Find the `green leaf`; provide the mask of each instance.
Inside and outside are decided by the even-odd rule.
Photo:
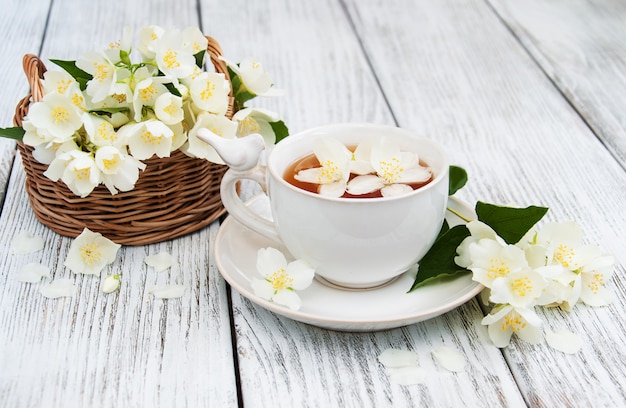
[[[458,225],[441,233],[431,248],[419,262],[419,269],[415,280],[409,292],[426,285],[442,279],[446,279],[455,277],[460,274],[468,272],[467,270],[460,267],[455,264],[454,259],[456,255],[456,250],[463,240],[470,235],[469,231],[465,225]]]
[[[50,61],[57,65],[63,69],[71,75],[79,84],[82,91],[86,89],[86,83],[94,77],[90,74],[77,67],[75,61],[67,61],[63,60],[51,59]]]
[[[468,180],[468,175],[465,169],[457,166],[451,165],[449,168],[449,196],[451,196],[463,187],[464,187]]]
[[[127,107],[101,107],[103,108],[93,109],[88,111],[88,113],[90,113],[98,115],[105,115],[110,117],[112,115],[110,114],[121,112],[127,112],[131,110]]]
[[[242,84],[242,82],[239,76],[230,67],[226,67],[229,74],[232,86],[233,92],[233,94],[235,94]]]
[[[289,132],[287,127],[284,122],[282,120],[275,122],[269,122],[270,125],[275,134],[276,138],[275,143],[277,143],[289,135]]]
[[[502,238],[509,244],[516,244],[547,212],[549,208],[535,206],[531,206],[524,208],[516,208],[499,206],[478,201],[476,205],[475,210],[479,220],[488,225]]]
[[[0,128],[0,137],[2,137],[12,139],[19,141],[21,141],[23,138],[25,132],[23,128],[21,127],[10,127],[8,128]]]
[[[163,84],[170,93],[176,96],[180,97],[182,96],[177,88],[171,83],[165,83]]]
[[[132,64],[129,53],[125,50],[120,50],[120,60],[127,66],[133,65]]]
[[[194,55],[196,63],[197,66],[202,69],[203,67],[204,62],[204,58],[206,51],[207,50],[202,50],[195,54]]]
[[[241,88],[236,92],[234,97],[235,101],[235,107],[239,110],[243,108],[245,103],[246,102],[256,97],[256,94],[254,94],[249,91],[243,87],[243,89]]]

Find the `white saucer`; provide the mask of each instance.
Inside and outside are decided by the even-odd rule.
[[[471,299],[483,289],[482,285],[471,280],[470,274],[448,281],[420,288],[411,293],[407,293],[414,281],[415,271],[408,271],[386,286],[366,291],[348,291],[330,287],[315,280],[307,289],[298,292],[302,301],[302,305],[298,312],[255,296],[250,284],[251,277],[257,277],[256,264],[257,250],[270,246],[279,249],[290,261],[290,255],[284,247],[248,229],[229,216],[222,224],[216,237],[215,252],[217,266],[224,279],[238,292],[253,302],[273,312],[298,321],[325,328],[346,331],[372,331],[399,327],[426,320],[440,315],[455,308]],[[267,196],[259,196],[248,201],[247,205],[262,216],[271,218]],[[451,198],[448,206],[464,214],[475,216],[473,209],[461,201]],[[448,212],[447,219],[451,226],[461,223],[460,219]]]

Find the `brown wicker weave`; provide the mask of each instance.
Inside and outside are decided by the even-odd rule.
[[[112,195],[103,185],[98,186],[87,198],[81,198],[73,194],[62,181],[53,182],[42,174],[48,168],[32,157],[33,149],[20,142],[18,146],[26,173],[25,187],[33,210],[39,221],[61,235],[75,237],[86,227],[101,234],[117,243],[127,245],[141,245],[165,241],[197,230],[211,223],[225,213],[219,194],[221,178],[228,167],[215,164],[203,159],[194,159],[177,150],[168,158],[153,158],[143,161],[147,166],[140,176],[133,190]],[[44,91],[40,80],[47,69],[36,55],[24,55],[23,66],[32,91],[18,103],[13,123],[20,127],[31,103],[41,101]],[[221,72],[230,80],[225,63],[217,58],[223,54],[215,38],[207,37],[209,41],[207,52],[217,72]],[[231,119],[233,112],[232,89],[227,116]]]

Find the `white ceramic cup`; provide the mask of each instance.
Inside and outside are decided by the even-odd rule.
[[[336,285],[348,288],[371,288],[381,285],[406,271],[424,256],[434,242],[443,223],[448,197],[449,164],[443,149],[434,141],[399,128],[372,124],[339,124],[315,128],[292,135],[281,141],[268,153],[267,166],[258,165],[250,170],[247,166],[231,167],[222,179],[221,197],[226,210],[242,224],[271,239],[282,242],[294,258],[308,261],[315,269],[317,275]],[[320,137],[333,137],[348,146],[355,146],[367,138],[387,137],[396,141],[403,151],[417,152],[421,160],[431,167],[435,177],[430,183],[406,195],[395,197],[371,198],[331,198],[303,190],[286,182],[282,177],[289,165],[313,152],[313,145]],[[243,204],[237,192],[237,183],[243,179],[252,179],[260,184],[269,197],[273,223],[254,213]]]

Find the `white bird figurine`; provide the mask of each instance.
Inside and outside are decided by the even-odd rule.
[[[205,128],[200,128],[197,133],[198,138],[212,146],[217,152],[222,159],[232,170],[240,172],[246,171],[252,169],[258,162],[260,157],[261,151],[265,149],[265,143],[263,138],[260,134],[254,133],[241,138],[231,139],[222,138],[209,130]]]

